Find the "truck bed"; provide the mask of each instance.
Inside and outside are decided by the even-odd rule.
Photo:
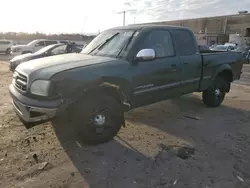
[[[209,84],[209,79],[205,79],[209,77],[212,78],[211,76],[215,75],[217,69],[221,66],[230,66],[229,69],[231,69],[233,73],[233,80],[239,79],[244,62],[242,58],[242,54],[239,52],[234,52],[214,51],[209,51],[211,50],[204,52],[201,52],[202,62],[202,66],[203,68],[201,78],[202,76],[201,80],[203,80],[203,82],[200,86],[201,91],[202,90],[206,89],[208,82]]]

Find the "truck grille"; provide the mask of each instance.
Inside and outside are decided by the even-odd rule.
[[[15,71],[13,75],[13,85],[18,89],[22,91],[26,91],[27,89],[27,76],[24,75],[16,71]]]

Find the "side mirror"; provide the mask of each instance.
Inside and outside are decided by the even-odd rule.
[[[151,60],[155,59],[156,55],[154,50],[152,49],[143,49],[141,50],[137,53],[136,58],[138,60]]]

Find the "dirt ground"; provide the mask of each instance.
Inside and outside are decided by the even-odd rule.
[[[231,92],[227,96],[222,106],[217,108],[207,108],[202,104],[200,94],[192,94],[133,110],[126,114],[126,128],[122,128],[115,140],[105,144],[96,146],[86,146],[76,139],[70,126],[49,123],[35,127],[29,130],[25,129],[15,115],[8,92],[8,86],[11,82],[12,75],[8,70],[7,62],[1,61],[0,68],[0,188],[18,187],[23,188],[115,188],[168,188],[172,187],[179,188],[231,188],[250,187],[250,163],[249,159],[250,153],[250,86],[233,83]],[[186,159],[182,159],[179,154],[183,147],[191,147],[190,155]]]

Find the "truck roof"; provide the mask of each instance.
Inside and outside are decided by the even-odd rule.
[[[138,30],[146,28],[152,29],[157,28],[168,28],[183,29],[188,29],[188,28],[180,26],[167,25],[153,24],[135,24],[133,25],[123,26],[111,28],[109,30],[119,29],[123,30],[121,29],[131,29]]]

